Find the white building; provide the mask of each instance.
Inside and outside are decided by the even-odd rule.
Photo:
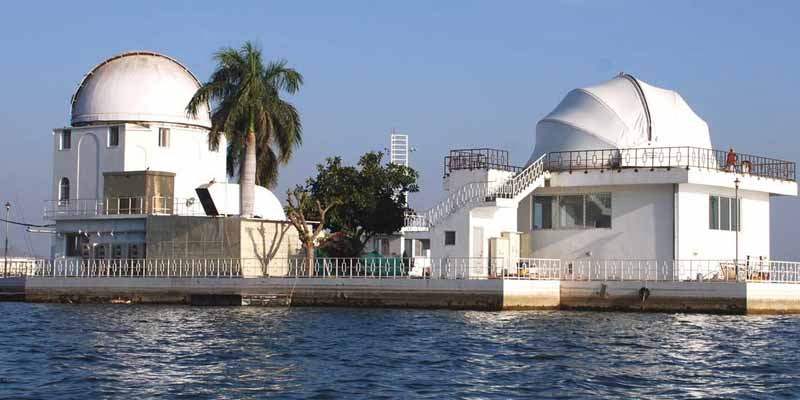
[[[208,216],[238,215],[238,185],[226,183],[226,142],[223,136],[218,147],[209,146],[208,136],[211,126],[208,107],[203,107],[196,117],[187,114],[186,106],[201,84],[188,69],[173,58],[153,52],[127,52],[107,59],[90,70],[83,79],[72,97],[70,126],[53,129],[53,198],[45,206],[45,218],[55,221],[56,233],[51,252],[53,257],[108,258],[141,258],[149,254],[216,257],[240,257],[242,230],[227,232],[220,221],[209,222]],[[283,224],[286,218],[280,203],[268,189],[256,187],[256,211],[261,218]],[[202,217],[194,220],[183,219],[180,227],[175,227],[178,220],[154,220],[152,216]],[[160,227],[171,226],[170,232],[153,232],[155,224]]]
[[[690,259],[741,260],[770,256],[769,223],[769,200],[774,195],[797,195],[795,163],[712,149],[707,123],[697,116],[678,93],[651,86],[629,75],[623,74],[601,84],[571,91],[557,107],[536,125],[536,146],[524,169],[509,165],[507,152],[487,149],[456,150],[445,158],[445,199],[428,211],[407,217],[405,238],[430,241],[432,257],[502,257],[513,262],[516,257],[575,259],[640,259],[657,260]],[[492,273],[483,265],[478,265],[475,273]]]

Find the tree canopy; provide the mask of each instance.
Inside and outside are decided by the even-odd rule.
[[[246,174],[244,170],[248,133],[254,133],[256,155],[255,184],[271,187],[277,182],[278,166],[289,161],[294,151],[302,142],[302,127],[298,111],[292,104],[281,97],[283,93],[292,95],[298,92],[303,83],[303,77],[299,72],[287,66],[286,60],[271,61],[265,65],[262,58],[262,51],[258,46],[248,41],[238,49],[227,47],[215,53],[213,57],[217,65],[209,80],[201,85],[187,106],[187,112],[195,116],[203,104],[210,103],[212,127],[208,138],[210,146],[218,146],[222,135],[227,138],[227,173],[231,176],[239,175],[242,179]]]
[[[369,152],[361,156],[356,166],[344,166],[341,157],[328,158],[325,163],[317,165],[317,175],[308,179],[305,188],[313,199],[323,204],[338,204],[328,212],[324,225],[331,232],[338,233],[350,242],[343,252],[352,254],[330,254],[337,256],[357,256],[362,252],[366,243],[377,234],[389,234],[399,231],[403,225],[405,212],[407,208],[407,194],[419,191],[417,183],[418,173],[411,168],[392,163],[382,164],[383,152]],[[314,216],[314,210],[307,210],[310,216]]]

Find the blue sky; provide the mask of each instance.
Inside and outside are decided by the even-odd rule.
[[[4,143],[0,150],[4,167],[0,171],[0,200],[13,202],[12,218],[40,223],[43,200],[49,197],[51,173],[51,129],[69,123],[69,99],[83,75],[104,58],[126,50],[143,49],[166,53],[185,63],[203,81],[214,68],[210,56],[215,50],[253,40],[261,44],[267,58],[284,58],[304,74],[307,84],[293,100],[303,115],[305,143],[292,162],[281,171],[278,192],[303,181],[325,157],[338,154],[353,162],[364,151],[384,149],[392,127],[409,134],[416,150],[411,163],[422,172],[422,193],[414,196],[412,205],[424,209],[441,197],[442,158],[449,148],[490,147],[509,149],[516,164],[525,163],[533,149],[535,125],[572,88],[600,82],[624,70],[654,85],[679,91],[698,114],[710,124],[714,147],[800,161],[798,99],[800,56],[796,42],[800,35],[800,2],[686,1],[661,2],[572,0],[560,2],[505,1],[297,2],[13,2],[4,5],[0,44],[4,56],[0,66],[0,128]],[[772,202],[773,257],[798,259],[800,200],[779,197]],[[21,250],[47,254],[47,238],[13,230],[11,244]]]

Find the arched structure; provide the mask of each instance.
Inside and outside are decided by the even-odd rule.
[[[186,67],[174,59],[155,52],[134,51],[120,54],[107,59],[90,70],[81,82],[71,101],[71,121],[73,126],[80,126],[105,122],[151,122],[172,123],[209,128],[211,124],[207,107],[202,108],[196,118],[187,115],[185,108],[191,98],[200,86],[200,82]]]
[[[607,82],[570,91],[555,109],[538,122],[536,129],[536,146],[529,163],[545,153],[552,152],[581,150],[687,146],[711,149],[711,144],[708,126],[689,106],[677,92],[652,86],[628,74],[621,74]]]

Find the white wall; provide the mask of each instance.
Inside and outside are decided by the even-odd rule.
[[[612,228],[572,229],[531,230],[531,201],[530,196],[521,202],[517,213],[518,229],[523,233],[521,247],[521,257],[530,257],[573,259],[591,258],[598,259],[673,259],[673,185],[661,184],[660,185],[596,186],[564,188],[540,188],[535,191],[535,195],[580,194],[612,192]]]
[[[94,126],[81,128],[71,128],[71,149],[59,150],[62,129],[54,129],[52,142],[53,154],[52,199],[57,201],[59,190],[59,183],[62,177],[68,178],[70,183],[70,199],[84,198],[91,199],[101,198],[103,190],[102,171],[121,171],[123,166],[123,153],[122,140],[124,129],[120,129],[120,144],[116,147],[108,147],[108,126]]]
[[[54,150],[53,160],[52,199],[57,199],[60,179],[67,176],[70,182],[70,198],[98,199],[103,197],[103,172],[135,171],[148,169],[176,173],[175,182],[175,198],[197,197],[194,188],[215,179],[219,182],[226,181],[225,166],[225,139],[221,140],[219,152],[208,151],[207,129],[153,124],[148,127],[134,124],[120,124],[119,145],[115,147],[108,147],[108,125],[71,128],[72,132],[71,149],[59,150],[61,128],[54,130],[52,145]],[[162,126],[170,128],[170,146],[165,148],[158,146],[158,128]]]
[[[180,199],[197,197],[195,188],[214,179],[218,182],[226,182],[225,161],[226,142],[222,137],[218,151],[209,151],[208,146],[206,129],[153,124],[147,127],[129,124],[126,126],[125,145],[125,154],[124,171],[144,170],[149,166],[150,170],[172,172],[176,174],[175,181],[175,192],[174,197]],[[158,147],[158,134],[160,126],[170,128],[170,142],[168,147]]]
[[[736,193],[733,189],[717,186],[708,186],[682,183],[679,187],[678,204],[678,257],[682,259],[734,259],[736,250],[736,235],[734,231],[713,230],[709,228],[709,195],[716,195],[734,198]],[[753,258],[769,257],[770,240],[769,219],[769,193],[740,190],[739,194],[742,204],[741,215],[742,221],[739,236],[739,256],[742,261],[749,255]]]

